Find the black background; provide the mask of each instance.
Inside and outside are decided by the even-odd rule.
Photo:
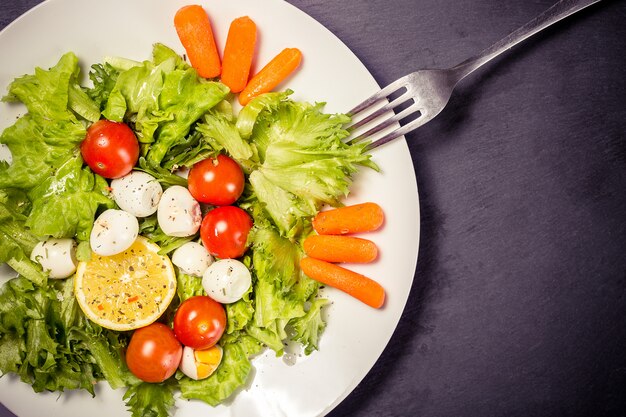
[[[407,137],[419,186],[422,219],[420,253],[414,283],[405,312],[388,347],[366,378],[329,416],[626,416],[626,80],[626,1],[602,1],[535,36],[462,83],[441,116]],[[291,0],[294,4],[326,26],[354,51],[382,86],[418,68],[451,66],[480,51],[549,7],[554,0]],[[40,1],[0,0],[0,29]],[[0,406],[0,417],[12,415]]]

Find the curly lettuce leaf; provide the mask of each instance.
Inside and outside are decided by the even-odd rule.
[[[193,276],[183,273],[178,269],[177,278],[177,293],[180,303],[191,297],[199,295],[206,295],[206,294],[202,285],[202,278]]]
[[[322,113],[323,105],[289,101],[288,91],[283,93],[271,93],[254,98],[240,113],[236,126],[242,138],[247,138],[254,147],[259,160],[258,168],[249,175],[252,189],[258,200],[265,208],[283,236],[294,238],[307,231],[302,222],[316,213],[323,204],[338,206],[341,198],[348,194],[352,176],[362,166],[378,169],[366,152],[365,144],[348,145],[344,141],[350,133],[342,127],[351,119],[347,115]]]
[[[292,92],[290,89],[284,92],[274,92],[261,95],[253,99],[243,108],[241,110],[237,118],[236,125],[241,137],[245,139],[249,139],[252,133],[258,117],[262,111],[273,111],[277,110],[281,102],[287,99]]]
[[[171,119],[174,115],[167,115],[160,111],[158,105],[158,98],[163,88],[164,74],[174,70],[174,63],[171,59],[155,65],[148,61],[144,62],[142,66],[136,66],[120,73],[117,77],[115,85],[110,93],[102,114],[107,119],[119,122],[128,121],[134,122],[135,130],[138,140],[142,143],[150,143],[154,141],[154,135],[160,123]]]
[[[302,235],[307,226],[307,218],[311,218],[317,212],[316,205],[280,187],[269,180],[262,171],[258,170],[252,172],[248,178],[252,189],[256,198],[268,213],[273,222],[281,233],[289,238],[293,238],[297,236]]]
[[[144,157],[140,157],[138,162],[138,166],[134,169],[148,173],[154,177],[165,187],[176,185],[186,187],[188,183],[186,178],[183,177],[176,174],[169,169],[160,166],[156,166],[149,163]]]
[[[226,305],[227,323],[226,334],[233,334],[244,329],[253,319],[255,309],[253,301],[251,297],[251,290],[239,300],[237,302]]]
[[[190,65],[185,62],[180,55],[179,55],[172,49],[165,45],[161,43],[154,43],[153,48],[152,55],[154,64],[158,65],[159,64],[167,60],[173,60],[176,68],[179,69],[186,70],[190,68]]]
[[[86,92],[89,96],[97,105],[100,111],[102,111],[109,97],[111,92],[115,86],[120,72],[111,65],[107,63],[102,64],[96,64],[92,65],[89,75],[90,80],[92,81],[93,87],[87,90]]]
[[[28,75],[15,79],[8,88],[9,94],[2,100],[24,102],[29,112],[18,119],[15,123],[4,130],[0,136],[0,142],[9,146],[13,159],[12,164],[0,164],[0,188],[13,188],[30,189],[46,179],[76,151],[86,132],[84,123],[78,119],[72,108],[72,104],[90,107],[87,103],[88,97],[83,96],[77,83],[79,69],[78,60],[74,54],[66,53],[56,65],[48,70],[36,68],[34,75]]]
[[[222,112],[218,111],[209,111],[204,117],[202,123],[198,124],[197,131],[201,133],[216,151],[225,151],[232,157],[242,163],[249,171],[256,158],[254,150],[248,142],[242,139],[231,118]]]
[[[143,382],[129,387],[124,396],[124,399],[132,417],[167,417],[173,414],[175,400],[174,393],[176,386],[170,382],[166,382],[158,384]]]
[[[105,330],[90,322],[80,310],[73,294],[73,279],[52,282],[47,285],[37,286],[23,278],[17,278],[10,281],[0,289],[0,369],[1,373],[14,372],[35,391],[63,391],[69,389],[85,389],[95,396],[94,383],[105,378],[114,389],[137,382],[128,369],[122,359],[122,350],[126,342],[122,334]]]
[[[272,144],[266,148],[266,157],[263,165],[260,170],[270,182],[308,201],[316,202],[318,207],[320,203],[339,205],[339,198],[347,195],[351,184],[351,177],[358,169],[357,164],[367,164],[367,159],[362,156],[360,149],[348,146],[324,149],[322,145],[316,144],[306,147],[300,142],[281,141]]]
[[[168,151],[188,135],[192,127],[206,112],[224,99],[229,92],[229,88],[220,83],[208,81],[198,76],[195,70],[189,67],[172,51],[158,43],[153,50],[153,62],[145,61],[140,65],[129,68],[118,75],[115,86],[111,91],[103,113],[107,119],[132,123],[135,128],[139,141],[144,144],[143,151],[149,165],[160,166]]]
[[[304,316],[293,319],[289,324],[295,335],[294,335],[293,339],[301,343],[305,348],[305,354],[309,355],[313,351],[319,349],[319,343],[320,337],[326,326],[326,323],[322,316],[322,308],[330,302],[326,299],[314,299],[311,303],[308,310]]]
[[[0,188],[17,188],[28,190],[36,186],[49,177],[54,174],[55,170],[69,158],[72,154],[78,150],[78,145],[84,138],[86,131],[82,124],[75,122],[49,120],[35,115],[27,114],[19,118],[15,124],[5,129],[0,137],[0,142],[8,145],[13,157],[13,163],[0,168]]]
[[[176,115],[174,120],[163,123],[160,127],[156,141],[149,150],[147,157],[148,161],[154,164],[159,164],[169,149],[181,138],[188,134],[192,125],[202,117],[206,112],[224,99],[230,90],[224,85],[217,82],[210,82],[200,78],[192,68],[187,70],[176,70],[166,75],[162,92],[159,98],[159,105],[163,112]]]
[[[79,120],[78,115],[87,120],[98,120],[100,112],[98,106],[78,84],[79,67],[77,57],[72,53],[64,54],[57,64],[48,70],[36,68],[34,74],[21,77],[12,82],[5,100],[23,102],[29,111],[1,133],[0,142],[7,144],[13,156],[13,163],[0,165],[0,189],[18,189],[27,194],[30,206],[21,233],[25,233],[24,227],[37,237],[76,237],[80,240],[87,240],[96,210],[101,206],[112,207],[112,202],[102,194],[107,182],[87,169],[82,170],[82,160],[79,155],[78,145],[83,139],[86,133],[84,121]],[[16,255],[9,263],[20,262],[22,267],[33,266],[23,262],[28,256]],[[26,270],[20,270],[21,275],[32,277]]]
[[[190,169],[194,164],[217,154],[217,152],[212,144],[200,133],[196,131],[178,141],[167,153],[162,162],[162,172],[172,176],[177,169],[185,167]]]
[[[256,227],[252,230],[253,260],[253,267],[259,279],[268,279],[269,282],[275,283],[282,288],[285,292],[290,290],[297,280],[299,269],[299,262],[303,254],[302,249],[289,240],[281,236],[275,229],[266,227]]]
[[[4,237],[0,242],[0,247],[7,246],[12,246],[26,254],[30,254],[39,240],[23,226],[28,216],[22,212],[22,207],[30,205],[30,201],[27,200],[25,194],[16,190],[0,190],[0,233]],[[11,258],[5,250],[0,253],[0,262]],[[28,208],[27,212],[31,211]]]
[[[103,178],[91,172],[89,168],[82,168],[83,163],[81,156],[74,156],[61,165],[53,176],[47,178],[29,192],[29,196],[33,204],[33,208],[25,224],[37,236],[44,237],[51,236],[56,238],[71,237],[76,236],[79,241],[87,241],[92,228],[95,215],[100,208],[111,208],[115,206],[113,200],[106,196],[108,184]]]
[[[259,352],[263,348],[256,340],[248,336],[241,336],[223,345],[223,359],[217,370],[209,377],[203,380],[196,381],[188,378],[184,378],[179,381],[182,397],[188,399],[199,399],[213,406],[216,406],[231,396],[241,387],[245,384],[252,369],[252,366],[249,358]]]
[[[39,242],[38,238],[25,228],[26,216],[18,211],[20,204],[16,199],[21,199],[22,194],[15,192],[9,193],[5,190],[0,190],[0,262],[5,262],[21,275],[35,283],[41,285],[46,281],[47,277],[39,264],[30,260],[30,254],[35,246]]]
[[[75,114],[70,111],[70,91],[72,87],[79,87],[78,80],[80,69],[78,65],[78,58],[71,51],[62,56],[56,65],[48,70],[35,67],[35,73],[16,78],[8,87],[8,94],[2,100],[7,101],[19,101],[25,104],[30,114],[50,120],[76,122]]]
[[[100,107],[78,84],[71,84],[69,88],[68,106],[73,111],[84,119],[90,122],[94,122],[100,120]]]
[[[252,319],[247,321],[245,332],[276,352],[277,355],[282,355],[284,348],[284,342],[289,336],[287,329],[289,324],[300,323],[298,319],[313,315],[306,307],[309,300],[316,296],[320,284],[302,274],[299,268],[299,262],[303,254],[302,250],[299,245],[280,235],[275,228],[269,226],[260,218],[251,233],[251,237],[253,252],[252,266],[255,279],[251,298],[254,302],[254,307]],[[317,337],[324,328],[323,321],[317,334],[310,333],[304,334],[299,340],[307,347],[316,345]]]

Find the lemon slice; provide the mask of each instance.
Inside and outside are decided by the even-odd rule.
[[[119,331],[132,330],[149,325],[159,318],[171,302],[176,292],[176,278],[174,269],[169,257],[157,254],[160,248],[140,235],[127,250],[112,256],[103,256],[93,253],[90,262],[80,262],[77,268],[75,280],[75,296],[81,308],[88,318],[103,327]]]

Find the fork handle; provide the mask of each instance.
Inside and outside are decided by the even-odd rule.
[[[576,12],[601,0],[560,0],[548,9],[521,27],[483,51],[477,55],[464,61],[453,68],[458,78],[457,82],[502,53],[507,51],[514,46],[551,25]]]

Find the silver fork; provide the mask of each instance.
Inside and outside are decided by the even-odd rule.
[[[373,139],[374,135],[407,117],[417,113],[415,119],[378,138],[366,147],[372,149],[391,141],[412,131],[430,121],[444,109],[456,85],[464,78],[480,67],[524,40],[562,19],[600,0],[561,0],[532,20],[482,52],[449,69],[429,69],[416,71],[393,82],[361,103],[348,113],[353,119],[364,114],[376,104],[384,100],[389,101],[384,105],[346,128],[353,133],[359,128],[379,119],[383,119],[368,130],[351,139],[348,144]],[[389,112],[401,105],[407,106],[396,114]],[[410,105],[404,104],[411,100]],[[388,114],[394,114],[384,119]],[[390,97],[395,94],[396,98]]]

